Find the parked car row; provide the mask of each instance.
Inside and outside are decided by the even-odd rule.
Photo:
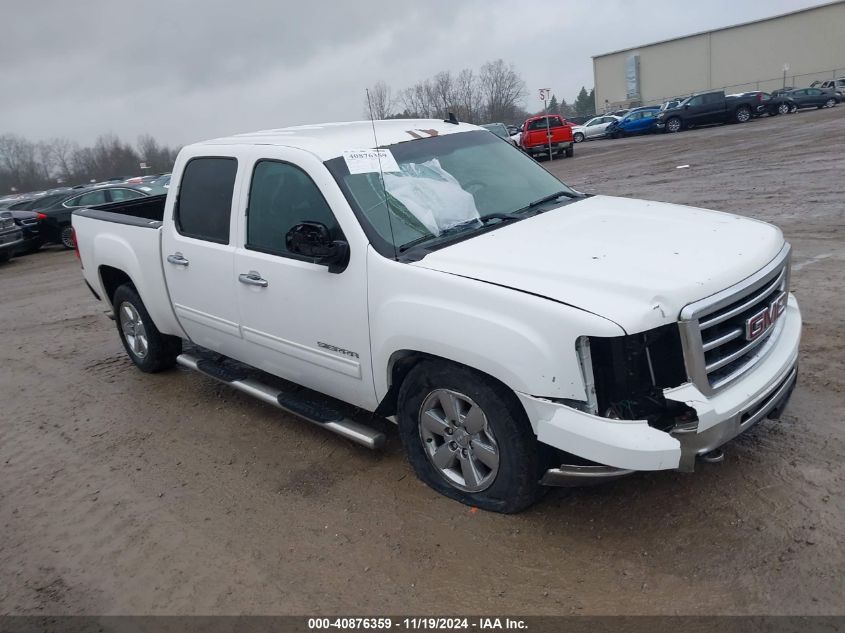
[[[36,252],[46,243],[60,244],[67,249],[74,249],[75,243],[71,222],[71,214],[75,209],[131,200],[167,193],[171,174],[157,174],[148,176],[115,179],[105,182],[67,187],[0,198],[0,262],[6,262],[12,255]],[[15,240],[10,239],[14,231],[19,235]],[[10,222],[12,227],[8,231],[4,226]]]
[[[616,138],[659,131],[673,133],[701,125],[736,122],[742,123],[763,115],[772,116],[793,113],[802,108],[832,108],[842,101],[842,95],[830,87],[787,88],[773,92],[753,91],[726,95],[723,90],[696,94],[683,98],[673,98],[658,106],[644,106],[597,116],[580,126],[573,127],[575,142],[604,137]]]

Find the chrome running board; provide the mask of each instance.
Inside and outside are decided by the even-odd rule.
[[[179,365],[201,373],[255,398],[291,414],[304,419],[356,443],[371,449],[377,449],[383,446],[386,438],[384,434],[347,418],[340,412],[329,405],[306,399],[294,394],[271,387],[246,376],[239,371],[189,353],[182,353],[176,359]]]

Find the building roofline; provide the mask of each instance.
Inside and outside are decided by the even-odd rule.
[[[740,23],[679,36],[640,45],[629,47],[591,56],[594,60],[598,58],[639,49],[708,34],[759,23],[782,18],[802,13],[845,3],[845,0],[832,0],[832,1],[799,9],[785,13]]]

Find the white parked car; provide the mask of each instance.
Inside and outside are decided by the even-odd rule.
[[[589,139],[603,137],[606,133],[606,129],[610,123],[620,120],[621,117],[610,115],[601,115],[588,120],[584,125],[574,126],[572,130],[574,139],[577,143]]]
[[[362,422],[361,410],[395,421],[410,463],[420,479],[446,496],[488,510],[513,513],[535,502],[544,486],[617,477],[636,471],[692,470],[699,456],[715,461],[720,447],[764,418],[780,415],[796,381],[801,315],[790,289],[790,247],[777,227],[745,217],[670,204],[578,193],[523,153],[474,125],[433,120],[396,120],[303,126],[228,137],[183,147],[176,161],[168,194],[73,213],[83,277],[96,297],[112,307],[118,334],[130,359],[144,372],[157,372],[180,364],[367,447],[380,447],[385,435]],[[308,391],[278,389],[256,369],[306,387]],[[178,422],[179,408],[167,412]]]

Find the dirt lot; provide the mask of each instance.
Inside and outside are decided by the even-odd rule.
[[[729,210],[779,224],[796,249],[793,284],[805,316],[801,377],[788,414],[781,422],[766,421],[731,446],[724,464],[702,466],[695,474],[645,474],[593,489],[552,491],[537,507],[515,517],[476,512],[436,495],[413,478],[393,432],[384,452],[371,453],[185,370],[152,376],[136,371],[123,353],[113,326],[85,287],[73,254],[53,248],[0,268],[0,403],[0,613],[155,614],[218,613],[335,613],[706,614],[845,614],[845,495],[845,434],[843,428],[845,273],[845,107],[679,134],[580,144],[573,159],[555,160],[550,167],[578,189]]]

